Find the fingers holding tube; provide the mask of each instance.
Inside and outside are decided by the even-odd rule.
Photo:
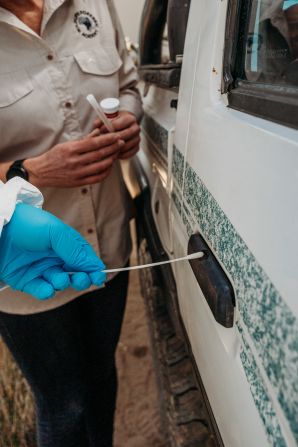
[[[121,151],[118,158],[122,160],[127,159],[132,157],[139,151],[140,143],[140,138],[141,137],[137,136],[125,144],[124,148]]]

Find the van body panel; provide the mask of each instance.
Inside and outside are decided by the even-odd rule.
[[[167,90],[152,86],[143,98],[144,109],[145,113],[142,124],[143,142],[144,151],[151,160],[149,180],[151,191],[153,215],[156,226],[164,248],[169,255],[172,251],[171,224],[170,217],[171,195],[170,190],[171,168],[173,153],[173,140],[175,131],[176,115],[175,109],[171,108],[171,101],[177,100],[177,93]],[[142,84],[140,88],[146,91],[146,85]]]
[[[144,150],[141,156],[146,167],[153,199],[152,208],[154,220],[165,249],[171,258],[186,255],[190,236],[198,232],[202,234],[233,285],[236,299],[234,328],[227,329],[217,324],[188,262],[177,264],[172,267],[176,282],[180,312],[202,380],[224,443],[228,447],[295,447],[298,443],[298,364],[298,303],[296,297],[298,282],[298,210],[296,194],[298,187],[298,133],[293,129],[228,108],[227,96],[221,94],[222,72],[226,17],[228,0],[199,0],[191,3],[183,60],[177,112],[169,107],[169,99],[175,98],[176,92],[152,86],[144,99],[145,115],[143,131]],[[155,206],[158,201],[159,207],[158,213]]]

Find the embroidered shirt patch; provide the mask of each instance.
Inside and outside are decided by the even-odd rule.
[[[97,19],[90,13],[86,11],[82,10],[79,11],[74,14],[74,22],[77,30],[83,37],[88,38],[92,38],[96,36],[98,32],[99,27]]]

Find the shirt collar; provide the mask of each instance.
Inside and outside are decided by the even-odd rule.
[[[285,14],[283,10],[284,0],[273,0],[271,4],[264,12],[261,17],[260,21],[269,20],[270,20],[273,26],[277,28],[282,35],[286,40],[289,45],[290,45],[290,41],[287,22],[285,16]]]
[[[268,4],[269,5],[265,8],[261,17],[261,21],[264,20],[268,19],[271,20],[277,16],[283,16],[283,8],[284,0],[274,0],[267,2]]]
[[[44,3],[44,10],[42,22],[41,31],[43,32],[47,24],[54,13],[62,4],[66,2],[66,0],[45,0]]]
[[[67,1],[68,0],[45,0],[44,3],[44,12],[47,13],[48,11],[55,12],[61,5]]]
[[[9,11],[2,7],[0,7],[0,22],[3,22],[18,28],[27,32],[31,34],[36,35],[33,30],[26,25],[13,14]],[[42,24],[42,30],[44,29],[49,20],[53,14],[61,5],[68,0],[45,0],[44,5],[44,12]]]
[[[14,14],[4,8],[0,7],[0,22],[2,22],[10,25],[14,27],[27,32],[31,34],[35,35],[34,31],[31,29],[14,15]]]

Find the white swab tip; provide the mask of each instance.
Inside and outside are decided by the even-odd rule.
[[[195,253],[188,255],[188,260],[198,259],[204,257],[204,253],[202,252],[199,252]]]
[[[97,102],[93,94],[88,94],[86,97],[87,101],[91,104],[92,104],[96,103],[97,106],[97,103]]]

